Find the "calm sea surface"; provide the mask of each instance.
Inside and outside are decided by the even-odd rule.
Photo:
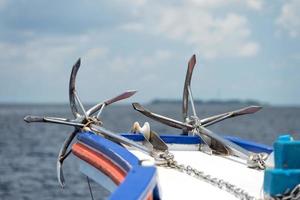
[[[45,200],[56,199],[72,200],[77,199],[90,199],[88,188],[85,177],[78,172],[78,166],[76,160],[71,156],[65,161],[64,170],[66,181],[66,188],[62,189],[58,185],[56,177],[56,158],[60,147],[64,139],[73,129],[72,127],[40,123],[28,124],[23,121],[23,117],[28,114],[37,115],[71,117],[70,110],[68,105],[32,105],[28,106],[22,105],[0,105],[0,199],[7,200],[26,199],[41,199]],[[279,134],[286,133],[292,134],[295,138],[299,138],[300,130],[300,107],[267,107],[259,112],[250,116],[245,116],[225,121],[212,126],[211,130],[224,135],[232,135],[270,145],[276,139]],[[159,133],[171,133],[178,134],[180,131],[160,124],[146,118],[132,109],[130,105],[122,105],[120,106],[112,106],[105,109],[102,116],[105,127],[117,132],[125,132],[130,130],[131,124],[135,121],[143,122],[149,121],[152,129]],[[203,117],[239,108],[244,105],[198,105],[198,115]],[[180,120],[180,105],[173,104],[167,105],[158,104],[146,106],[154,111]],[[93,184],[92,186],[97,199],[104,199],[109,194],[106,190]]]

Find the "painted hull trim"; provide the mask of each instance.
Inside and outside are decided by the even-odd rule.
[[[72,148],[73,153],[79,160],[84,162],[84,166],[92,167],[98,170],[99,174],[105,174],[117,185],[116,189],[111,193],[110,200],[115,200],[124,199],[124,197],[129,200],[146,200],[159,199],[157,184],[157,171],[155,167],[151,166],[141,166],[137,157],[123,147],[104,138],[89,132],[85,132],[78,135],[78,142],[73,145]],[[87,175],[90,173],[84,173]]]

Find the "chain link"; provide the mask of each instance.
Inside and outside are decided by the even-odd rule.
[[[159,165],[174,169],[180,172],[185,173],[196,178],[204,181],[210,184],[228,192],[236,197],[241,200],[262,200],[250,195],[250,194],[243,189],[224,180],[219,178],[214,177],[201,171],[194,168],[189,165],[178,164],[178,162],[174,159],[174,155],[167,151],[160,154],[159,155],[159,159],[166,161],[164,162],[160,161]],[[265,197],[266,200],[300,200],[300,184],[298,184],[290,193],[286,193],[282,195],[278,195],[274,197]]]
[[[264,199],[269,200],[300,200],[300,184],[298,184],[295,188],[289,191],[284,194],[277,195],[273,197],[270,197],[268,196]]]
[[[257,199],[246,192],[246,191],[222,179],[217,178],[198,170],[194,168],[189,165],[186,166],[182,164],[178,164],[176,160],[175,161],[174,156],[172,153],[168,152],[163,152],[165,153],[160,154],[160,158],[164,159],[166,161],[165,166],[187,174],[196,178],[204,181],[210,184],[226,191],[232,194],[236,197],[242,200],[255,200]]]

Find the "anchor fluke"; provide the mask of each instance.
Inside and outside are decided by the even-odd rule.
[[[71,110],[74,116],[75,117],[79,117],[80,115],[78,111],[78,109],[76,105],[76,98],[75,94],[76,90],[76,79],[77,73],[80,67],[81,63],[81,59],[79,58],[73,66],[72,69],[69,84],[69,98]]]
[[[134,95],[137,91],[135,90],[130,90],[126,91],[123,93],[111,99],[105,101],[105,104],[108,105],[121,100],[126,99]]]
[[[221,114],[220,114],[203,119],[200,120],[201,124],[206,127],[229,118],[231,118],[243,115],[256,113],[258,111],[263,108],[260,106],[250,106],[237,110],[228,112]]]
[[[91,108],[87,111],[87,115],[90,116],[97,112],[98,111],[99,111],[98,116],[99,116],[104,107],[111,104],[121,100],[126,99],[134,95],[137,91],[135,90],[128,90],[117,96],[100,103],[97,104]]]
[[[163,116],[152,112],[148,110],[142,106],[138,103],[132,103],[134,109],[140,112],[146,116],[162,123],[175,128],[181,129],[188,128],[189,130],[193,129],[193,126],[189,124]]]
[[[159,134],[151,130],[150,133],[150,138],[148,139],[151,144],[152,144],[154,149],[164,152],[164,151],[168,150],[168,146],[166,144],[160,137],[161,136],[157,135]]]
[[[29,115],[24,117],[24,121],[28,123],[35,122],[44,122],[44,117],[37,116],[33,116]]]
[[[120,101],[124,99],[126,99],[134,95],[137,91],[138,90],[128,90],[119,95],[105,101],[97,104],[95,105],[86,112],[88,116],[90,116],[94,114],[95,112],[99,111],[98,115],[97,113],[97,117],[98,119],[100,115],[105,106],[107,106],[118,101]]]
[[[236,111],[235,112],[234,111],[232,117],[235,116],[248,114],[252,114],[262,109],[262,107],[260,106],[250,106]]]
[[[182,108],[183,120],[186,121],[187,119],[188,109],[189,93],[189,89],[191,84],[191,80],[195,64],[196,64],[196,58],[195,53],[190,59],[188,63],[188,67],[187,69],[185,81],[184,85],[183,94]]]
[[[58,181],[61,186],[61,187],[65,187],[64,186],[65,179],[64,178],[62,166],[65,159],[69,154],[70,153],[66,153],[69,145],[70,145],[72,141],[78,132],[78,131],[76,128],[65,140],[60,149],[57,159],[57,175]],[[70,150],[69,152],[71,152]]]

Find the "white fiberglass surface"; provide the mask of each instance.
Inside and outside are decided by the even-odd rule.
[[[198,151],[171,151],[174,155],[176,161],[180,164],[188,165],[214,177],[228,182],[235,185],[249,193],[251,196],[260,197],[262,189],[264,172],[249,168],[240,162],[235,160],[213,155],[209,155]],[[192,199],[237,199],[233,195],[215,186],[213,186],[206,182],[197,179],[184,173],[171,169],[163,167],[157,167],[158,171],[158,176],[161,195],[163,200]],[[146,165],[152,165],[154,162],[152,158],[138,151],[132,151],[136,156],[142,160],[148,160],[142,163]]]

